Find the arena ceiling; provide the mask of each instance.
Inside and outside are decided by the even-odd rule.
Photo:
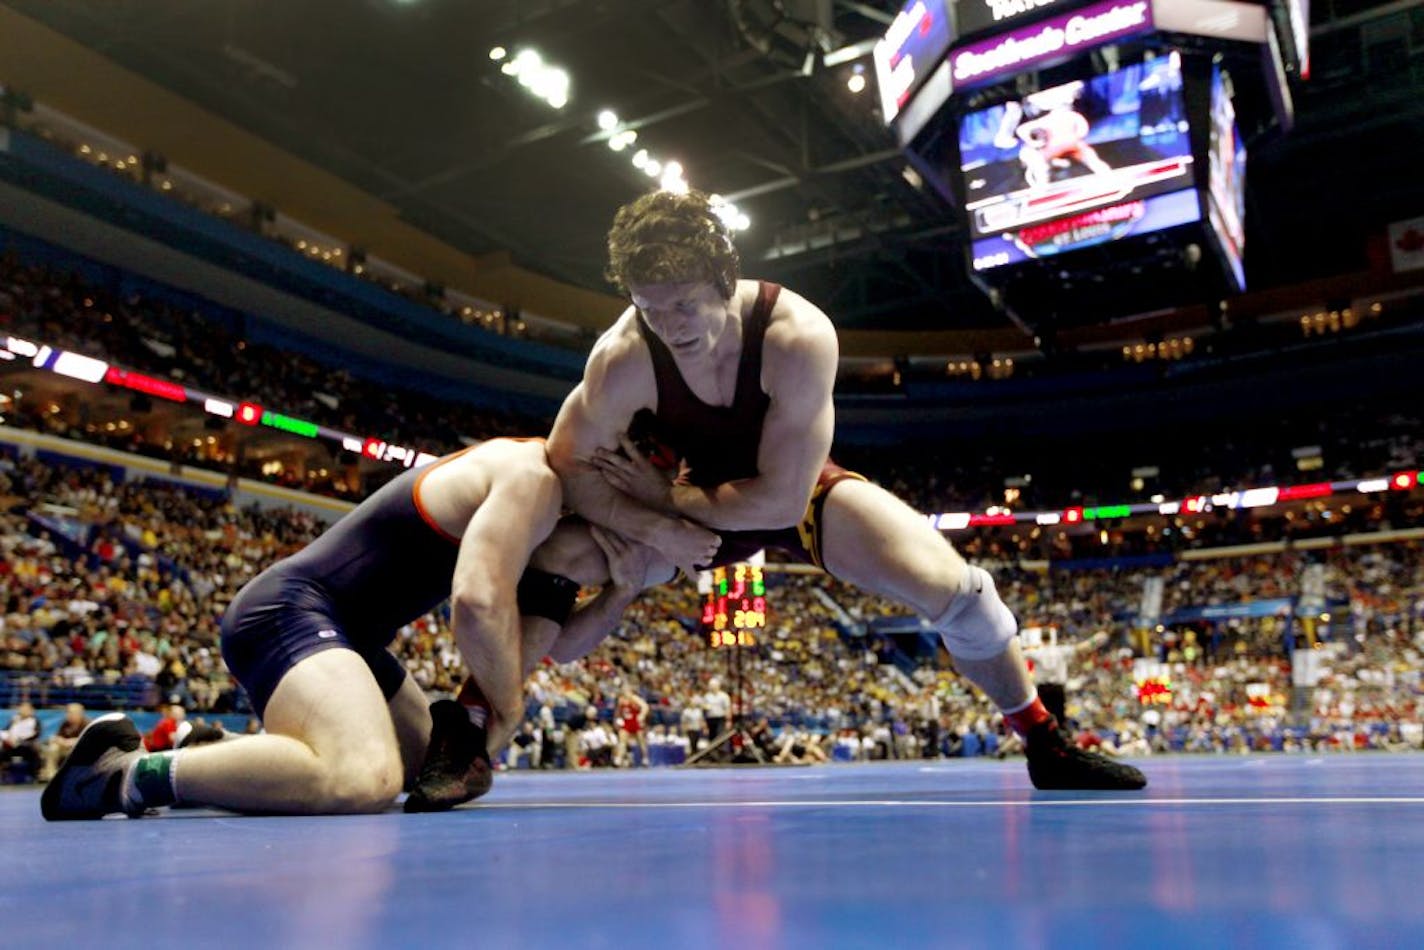
[[[856,61],[827,68],[815,53],[851,47],[882,35],[899,0],[221,0],[4,0],[8,5],[397,207],[410,223],[471,254],[508,249],[523,265],[580,286],[602,289],[602,237],[615,208],[652,184],[597,128],[596,113],[610,107],[638,134],[637,146],[682,162],[693,185],[738,199],[753,225],[739,240],[747,273],[782,280],[818,300],[845,328],[934,329],[1005,324],[965,278],[960,229],[951,208],[904,176],[905,165],[879,118],[873,84],[857,97],[845,85]],[[1393,217],[1424,211],[1424,194],[1410,158],[1424,153],[1417,66],[1406,39],[1404,69],[1370,75],[1353,61],[1301,100],[1301,123],[1295,137],[1267,142],[1252,169],[1252,267],[1273,282],[1350,269],[1341,253],[1363,257],[1363,234]],[[493,46],[534,47],[573,77],[569,104],[556,111],[511,81],[487,55]]]

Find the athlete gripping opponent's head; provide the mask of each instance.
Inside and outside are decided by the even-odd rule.
[[[449,807],[489,788],[489,754],[508,742],[523,716],[523,677],[545,653],[565,660],[581,655],[606,635],[640,588],[667,580],[672,568],[658,566],[651,552],[560,518],[562,493],[539,441],[494,440],[396,477],[300,552],[268,568],[241,590],[222,619],[222,655],[264,722],[267,733],[173,753],[143,755],[133,723],[121,716],[101,718],[88,728],[42,798],[42,813],[51,820],[101,817],[116,811],[132,815],[179,801],[258,813],[347,813],[384,810],[404,786],[415,786],[416,811]],[[401,628],[449,599],[457,646],[472,676],[463,708],[448,701],[431,710],[424,694],[387,648]],[[575,593],[586,584],[604,584],[600,595],[573,611]]]
[[[1036,695],[1015,636],[1017,625],[986,571],[968,565],[930,523],[893,495],[830,462],[838,345],[832,321],[810,301],[767,282],[736,278],[734,249],[705,195],[659,193],[638,199],[618,212],[609,237],[609,274],[632,304],[592,349],[582,381],[565,401],[549,439],[549,460],[563,481],[566,503],[587,519],[656,549],[678,565],[701,566],[738,560],[763,547],[775,547],[870,591],[902,601],[931,620],[962,673],[979,686],[1026,739],[1032,781],[1041,788],[1140,788],[1146,781],[1136,769],[1078,751]],[[640,452],[627,433],[635,416],[652,412],[659,441],[680,460],[682,476],[672,481]]]

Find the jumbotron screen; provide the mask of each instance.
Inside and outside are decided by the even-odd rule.
[[[976,271],[1197,221],[1201,214],[1193,183],[1192,155],[1180,57],[1175,52],[1115,71],[1042,90],[1017,100],[966,114],[959,125],[960,164]]]
[[[1243,258],[1245,239],[1245,194],[1246,150],[1239,131],[1228,81],[1219,65],[1213,65],[1211,84],[1210,144],[1208,151],[1207,206],[1208,220],[1218,240],[1228,267],[1239,291],[1245,287]]]
[[[934,69],[942,60],[952,41],[946,0],[908,0],[894,19],[884,38],[873,47],[873,57],[884,122],[891,123]]]

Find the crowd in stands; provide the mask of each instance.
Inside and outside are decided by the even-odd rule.
[[[1109,642],[1078,654],[1068,710],[1085,737],[1124,750],[1418,745],[1421,556],[1418,542],[1084,570],[1061,570],[1062,563],[1424,525],[1424,506],[1415,493],[1391,492],[1348,502],[1323,499],[1285,511],[1218,511],[1073,531],[1033,526],[959,533],[953,540],[966,555],[995,569],[1005,599],[1025,624],[1046,627],[1071,644],[1107,630]],[[954,674],[943,651],[875,636],[875,620],[905,611],[822,577],[773,575],[771,626],[733,669],[733,651],[709,649],[697,627],[699,598],[689,585],[651,590],[630,610],[620,633],[580,664],[540,667],[528,683],[530,722],[514,751],[543,764],[612,764],[657,759],[660,746],[692,755],[744,713],[752,737],[726,754],[788,760],[930,755],[1015,746],[989,705]],[[246,702],[217,651],[218,617],[237,590],[263,567],[308,542],[323,526],[309,514],[249,509],[170,485],[122,482],[112,471],[0,457],[0,671],[9,704],[81,702],[91,708],[176,702],[198,714],[243,713]],[[329,426],[444,452],[468,439],[546,431],[550,420],[513,418],[371,383],[340,369],[247,341],[241,316],[113,289],[7,254],[0,257],[0,331],[68,348],[233,398],[252,398]],[[1191,453],[1158,452],[1159,476],[1138,490],[1176,497],[1258,485],[1385,475],[1418,466],[1423,428],[1408,414],[1352,407],[1350,412],[1277,427],[1268,441],[1245,431],[1191,444]],[[950,459],[916,450],[913,458],[886,451],[841,456],[924,511],[978,510],[1004,502],[1004,476],[1030,472],[1028,458],[1009,449]],[[1311,563],[1322,564],[1322,600],[1350,606],[1333,621],[1267,616],[1133,631],[1146,576],[1163,579],[1162,612],[1297,596]],[[1017,483],[1019,509],[1130,500],[1122,454],[1052,454],[1056,470]],[[394,646],[419,684],[433,694],[453,692],[463,672],[445,614],[436,612],[401,631]],[[146,443],[138,430],[108,432],[22,399],[6,407],[6,422],[164,458],[193,449]],[[1320,641],[1329,670],[1308,709],[1285,709],[1291,691],[1289,651]],[[1170,682],[1169,703],[1147,706],[1138,701],[1139,662],[1158,661]],[[4,751],[25,758],[34,740],[23,721],[4,730]],[[1319,445],[1323,468],[1297,473],[1291,448]],[[333,479],[297,486],[359,498],[359,486]],[[620,717],[620,693],[646,704],[646,712]],[[188,459],[248,475],[236,460]]]
[[[469,440],[547,432],[552,420],[498,413],[363,379],[343,368],[249,341],[244,316],[212,305],[179,304],[156,294],[118,293],[73,272],[27,262],[12,252],[0,255],[0,331],[112,361],[126,368],[191,385],[223,397],[251,400],[326,426],[436,453],[458,449]],[[1363,404],[1273,425],[1266,440],[1259,426],[1214,427],[1209,438],[1156,440],[1148,451],[1135,444],[1081,447],[980,440],[971,452],[937,453],[920,444],[905,450],[837,448],[838,460],[878,480],[922,512],[981,511],[1006,503],[1006,489],[1017,511],[1142,501],[1156,494],[1171,500],[1232,489],[1346,478],[1378,477],[1415,466],[1424,444],[1419,417],[1398,407]],[[1362,502],[1349,511],[1315,512],[1278,524],[1219,512],[1208,518],[1183,519],[1159,532],[1112,532],[1101,554],[1117,555],[1338,531],[1341,523],[1387,520],[1398,526],[1420,523],[1422,511],[1401,501],[1388,511]],[[141,426],[113,432],[86,424],[81,405],[78,417],[21,400],[6,413],[10,423],[166,458],[180,458],[253,477],[269,477],[318,492],[358,498],[362,489],[339,472],[266,475],[240,458],[214,458],[211,447],[149,443]],[[988,537],[1026,557],[1061,556],[1037,532],[988,533]],[[1321,468],[1298,472],[1295,449],[1317,446]],[[1127,476],[1135,466],[1151,466],[1158,473],[1135,484]]]
[[[188,385],[222,397],[281,407],[283,413],[337,429],[428,449],[437,454],[459,448],[464,440],[547,431],[551,421],[526,419],[435,399],[414,388],[396,388],[358,378],[345,370],[267,345],[248,343],[240,315],[197,310],[151,296],[115,293],[76,274],[24,262],[9,252],[0,256],[0,331],[109,361],[128,369]],[[239,460],[213,460],[206,449],[150,443],[139,426],[118,432],[92,429],[84,418],[51,413],[47,407],[21,401],[9,413],[11,423],[162,458],[180,457],[228,470]],[[351,496],[359,489],[337,479],[304,483],[300,487]],[[237,467],[240,474],[260,478],[261,472]]]
[[[1419,747],[1420,652],[1424,650],[1424,547],[1417,541],[1176,563],[1167,567],[1030,571],[1008,560],[994,564],[1005,600],[1025,625],[1052,629],[1065,644],[1108,634],[1077,655],[1068,684],[1068,712],[1085,740],[1136,753],[1168,749],[1227,751],[1255,748]],[[660,748],[678,746],[681,758],[695,753],[744,714],[752,737],[723,753],[787,761],[1014,751],[1014,742],[987,701],[959,678],[933,638],[877,634],[877,621],[906,611],[824,576],[768,573],[771,620],[754,648],[712,649],[698,626],[701,599],[690,583],[655,588],[631,607],[619,632],[582,662],[538,667],[528,682],[529,727],[516,743],[515,754],[548,766],[658,761]],[[0,677],[8,705],[82,703],[92,709],[177,703],[197,714],[247,712],[244,695],[224,668],[217,646],[220,612],[245,581],[319,533],[322,523],[299,511],[247,509],[170,484],[118,481],[112,471],[0,456]],[[1334,620],[1269,616],[1136,630],[1145,577],[1163,578],[1163,616],[1182,609],[1294,597],[1317,562],[1322,601],[1337,606]],[[400,631],[393,647],[419,684],[433,694],[452,693],[464,674],[447,619],[439,610]],[[1306,701],[1291,691],[1291,650],[1318,651],[1325,672]],[[1162,705],[1139,702],[1144,660],[1168,692]],[[13,723],[5,732],[6,753],[31,741]]]

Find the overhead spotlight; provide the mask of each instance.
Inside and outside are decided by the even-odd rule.
[[[640,149],[632,156],[632,163],[635,168],[642,169],[650,159],[647,149]]]
[[[744,213],[733,203],[723,200],[717,195],[715,200],[711,202],[713,212],[722,220],[726,227],[733,231],[740,231],[748,229],[751,223],[749,217]]]
[[[519,72],[519,68],[514,61],[505,61],[501,67],[501,72],[506,75],[513,76]]]
[[[605,109],[598,114],[597,121],[600,129],[606,131],[610,131],[618,125],[618,116],[611,110]]]
[[[496,45],[489,52],[489,58],[493,61],[500,61],[505,59],[508,54],[505,47]]]
[[[660,185],[661,190],[671,192],[675,194],[686,194],[689,190],[689,186],[682,174],[682,166],[677,161],[670,161],[664,165]]]
[[[552,103],[556,99],[561,99],[566,102],[570,84],[570,78],[567,72],[559,68],[551,68],[542,73],[541,81],[537,83],[535,88],[538,93]]]
[[[608,145],[612,150],[621,152],[636,141],[637,137],[636,131],[629,129],[625,129],[612,135],[608,141]]]
[[[864,67],[860,64],[856,64],[847,80],[847,87],[851,93],[856,94],[863,92],[867,84]]]
[[[649,177],[656,178],[661,174],[662,166],[658,160],[650,159],[643,165],[643,170]]]

